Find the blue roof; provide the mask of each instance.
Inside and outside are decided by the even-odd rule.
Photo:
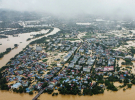
[[[123,75],[126,76],[126,74]]]

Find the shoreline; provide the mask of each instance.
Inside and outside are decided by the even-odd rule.
[[[99,96],[102,95],[102,96],[106,95],[107,93],[111,93],[112,94],[112,93],[117,93],[118,92],[119,93],[119,91],[123,91],[122,93],[125,93],[125,91],[123,91],[122,89],[119,89],[119,91],[116,92],[112,91],[111,90],[109,91],[106,88],[105,93],[102,94],[98,94]],[[86,95],[84,96],[82,95],[82,97],[79,96],[79,95],[64,95],[66,97],[66,96],[74,96],[75,99],[75,96],[78,97],[79,96],[81,98],[89,95]],[[50,34],[47,34],[46,37],[50,35],[56,34],[51,32]],[[130,89],[125,90],[128,91],[128,90],[132,90],[132,88]],[[40,96],[39,99],[42,98],[43,96]],[[95,95],[92,96],[89,96],[89,97],[94,97]],[[60,96],[59,97],[64,96],[60,94]],[[52,97],[52,96],[49,95],[48,93],[49,96]],[[22,93],[26,95],[25,93]],[[46,93],[45,95],[47,95]],[[134,86],[133,86],[134,89]],[[52,34],[51,33],[52,33]],[[41,37],[42,38],[42,37]],[[18,93],[17,93],[18,94]],[[106,94],[105,94],[106,93]],[[97,96],[97,95],[96,95]],[[54,96],[55,97],[55,96]],[[49,99],[50,100],[50,99]],[[96,100],[96,99],[95,99]],[[99,99],[98,99],[99,100]],[[124,100],[124,99],[123,100]],[[130,100],[131,100],[131,99]]]
[[[53,95],[46,93],[44,93],[37,99],[41,100],[45,100],[43,99],[48,98],[48,100],[55,100],[53,99],[58,100],[85,100],[83,99],[88,100],[109,100],[107,99],[111,100],[115,100],[113,99],[120,100],[134,100],[133,96],[134,96],[135,89],[135,85],[133,85],[131,89],[126,89],[128,90],[124,91],[121,89],[120,90],[115,92],[113,91],[109,91],[105,90],[105,92],[103,94],[93,95],[92,96],[88,95],[81,95],[83,96],[75,95],[64,95],[58,94],[58,96],[51,96]],[[37,92],[32,95],[30,95],[26,93],[21,93],[23,94],[12,92],[7,91],[5,90],[0,90],[0,93],[3,98],[0,99],[3,100],[8,100],[10,96],[10,99],[11,100],[32,100],[32,99],[37,93]],[[7,97],[8,96],[4,96],[8,94],[9,96]],[[122,95],[124,96],[121,96]]]
[[[11,60],[10,59],[16,55],[20,52],[28,45],[29,45],[29,43],[36,40],[41,38],[45,36],[47,37],[47,36],[55,34],[59,31],[61,30],[57,28],[54,28],[54,30],[48,34],[45,35],[37,38],[35,39],[30,40],[32,41],[27,41],[23,43],[25,44],[22,43],[19,45],[17,49],[15,49],[11,50],[8,54],[4,55],[4,57],[0,59],[0,68],[1,68],[6,65],[7,62]]]

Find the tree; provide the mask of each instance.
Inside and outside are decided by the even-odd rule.
[[[30,90],[29,95],[33,95],[33,92],[31,91]]]
[[[23,89],[20,85],[19,90],[20,91],[18,92],[23,93]]]
[[[112,84],[114,83],[110,83],[107,88],[108,89],[112,90],[113,91],[118,91],[118,89]]]
[[[105,80],[105,84],[107,87],[110,83],[108,80]]]
[[[128,78],[125,78],[124,81],[124,83],[129,83],[129,82]]]
[[[131,88],[132,86],[132,84],[127,84],[128,88]]]
[[[6,51],[11,51],[11,48],[7,48]]]
[[[46,82],[41,86],[44,88],[48,86],[48,82]]]
[[[133,84],[135,84],[135,80],[134,79],[130,82]]]
[[[14,47],[18,47],[18,44],[14,44]]]

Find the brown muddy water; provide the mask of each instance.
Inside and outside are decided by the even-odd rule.
[[[41,100],[135,100],[135,86],[131,86],[133,87],[130,89],[125,90],[127,91],[123,91],[123,89],[120,89],[120,90],[116,92],[108,91],[105,90],[104,94],[100,94],[91,96],[86,96],[70,95],[60,95],[60,94],[57,96],[53,96],[49,94],[45,93],[41,95],[38,99]],[[7,91],[0,91],[0,100],[32,100],[36,94],[33,94],[32,96],[26,93],[21,94],[17,93],[15,93]]]
[[[35,34],[39,34],[39,32],[31,32],[33,33],[19,34],[19,37],[15,37],[9,36],[9,41],[6,40],[8,39],[0,39],[0,43],[2,43],[2,45],[0,45],[0,52],[4,52],[6,49],[7,48],[11,47],[12,49],[14,46],[14,44],[19,44],[19,46],[18,47],[14,49],[3,57],[4,58],[0,59],[0,68],[6,64],[9,60],[21,51],[24,49],[22,48],[25,48],[30,42],[43,37],[43,36],[38,38],[33,39],[30,41],[25,41],[32,36],[29,35]],[[58,28],[54,28],[54,30],[50,33],[46,35],[45,36],[52,35],[58,32],[60,30]],[[44,30],[40,32],[44,33],[43,32],[45,33],[49,31],[48,30]],[[21,42],[23,43],[20,43]]]
[[[70,95],[60,95],[60,94],[57,96],[53,96],[46,93],[42,94],[38,99],[39,100],[135,100],[135,86],[131,86],[133,87],[130,89],[125,90],[127,91],[123,91],[123,89],[121,89],[116,92],[109,91],[105,90],[104,94],[100,94],[91,96],[86,96]],[[36,94],[35,93],[32,95],[30,95],[27,93],[18,94],[20,93],[14,93],[10,91],[4,91],[0,90],[0,100],[32,100]],[[30,41],[28,42],[27,43],[26,39],[30,37],[28,37],[26,38],[22,36],[22,40],[24,40],[26,41],[21,41],[21,39],[18,40],[18,43],[21,42],[23,43],[20,43],[18,48],[16,48],[6,55],[1,59],[0,60],[0,67],[4,66],[10,59],[11,58],[13,57],[21,51],[23,51],[21,50],[27,46],[25,45],[28,45]],[[2,43],[2,45],[6,46],[5,48],[8,48],[8,45],[12,47],[11,44],[13,45],[16,44],[12,41],[11,40],[13,39],[9,39],[10,43],[11,41],[12,43],[7,44],[6,39],[5,42],[2,42],[0,38],[0,43]],[[54,28],[54,31],[49,34],[50,35],[54,34],[60,30],[58,28]],[[120,67],[121,66],[121,62],[123,62],[122,58],[118,63],[119,63]],[[1,52],[5,51],[4,47],[3,47],[1,51],[0,49],[0,53]],[[115,83],[116,86],[119,86],[119,83]],[[17,41],[17,37],[16,39],[14,38],[15,41]],[[0,48],[1,49],[1,46]]]

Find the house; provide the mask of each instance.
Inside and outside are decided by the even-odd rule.
[[[73,68],[74,67],[74,63],[70,63],[68,66],[69,68]]]
[[[19,88],[22,84],[21,83],[18,83],[14,84],[12,87],[11,85],[11,89],[15,89]]]
[[[71,37],[67,34],[67,35],[64,36],[67,38]]]
[[[49,84],[48,88],[51,89],[55,88],[54,87],[54,85],[53,84]]]
[[[86,72],[90,72],[90,68],[86,67],[83,67],[83,71]]]
[[[36,46],[36,51],[42,51],[42,47],[40,46]]]
[[[79,52],[82,52],[80,53],[84,52],[84,49],[79,49]]]
[[[74,69],[79,70],[83,67],[79,65],[77,65],[76,64]]]

